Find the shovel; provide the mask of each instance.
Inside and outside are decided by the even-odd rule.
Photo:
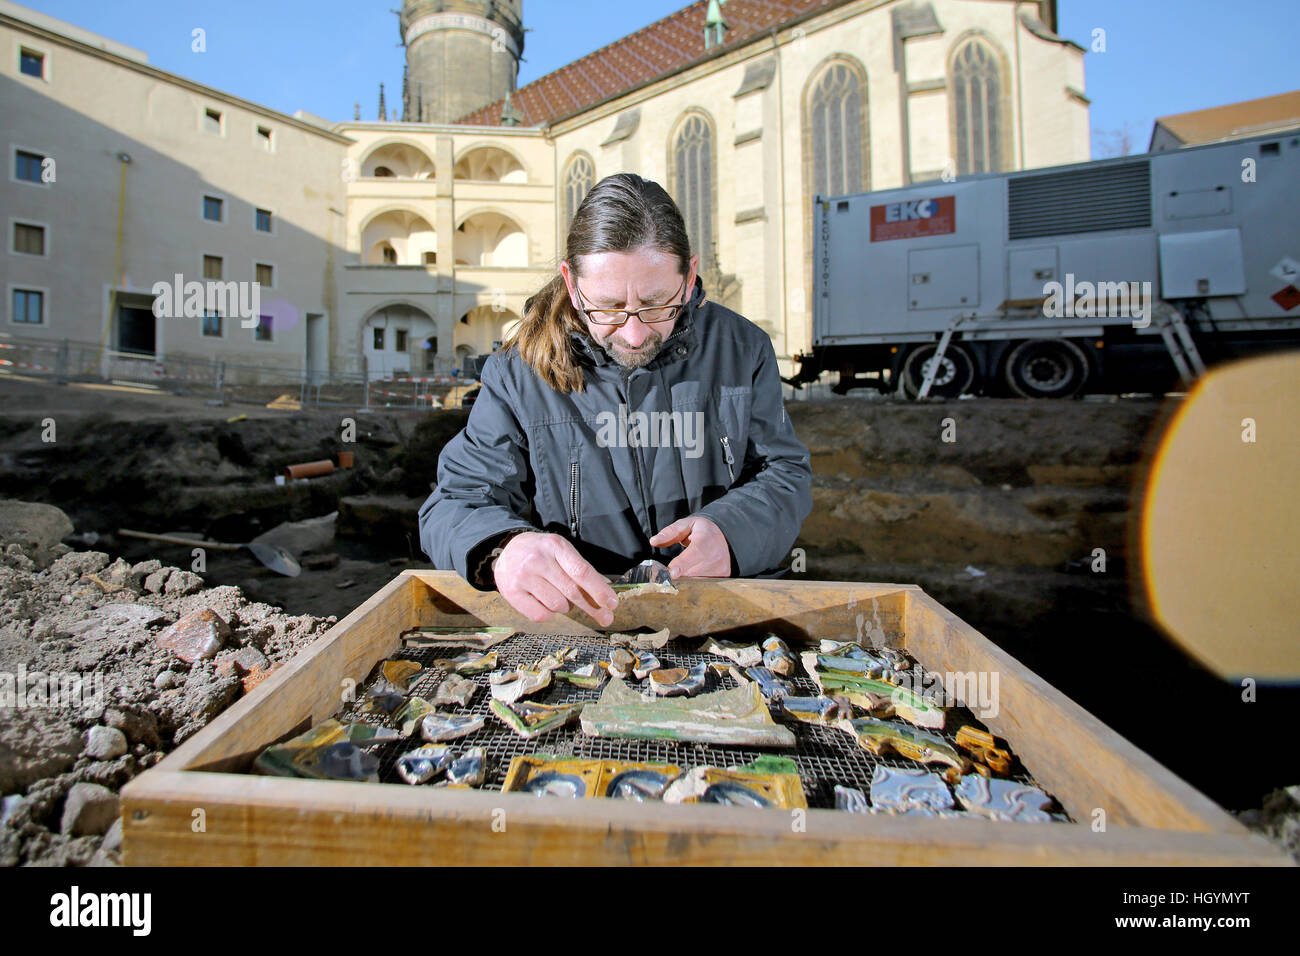
[[[118,535],[167,543],[200,547],[231,551],[247,548],[266,567],[284,576],[295,577],[301,573],[301,567],[293,555],[281,547],[254,542],[241,544],[214,542],[196,538],[162,535],[124,529],[119,529]]]

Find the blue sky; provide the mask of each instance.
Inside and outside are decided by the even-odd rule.
[[[388,108],[400,107],[402,57],[394,9],[400,0],[206,0],[28,0],[25,5],[147,52],[153,65],[288,113],[300,108],[333,120],[351,120],[354,102],[360,101],[363,119],[376,119],[379,82],[385,82]],[[1292,0],[1060,0],[1061,33],[1088,49],[1085,62],[1095,155],[1114,154],[1126,129],[1132,151],[1144,151],[1157,116],[1284,92],[1300,86],[1295,47],[1300,35],[1300,11]],[[520,74],[521,85],[681,8],[685,0],[636,0],[628,5],[604,0],[525,0],[526,50]],[[207,52],[191,52],[191,33],[197,26],[206,30]],[[1105,52],[1092,52],[1096,29],[1105,30]]]

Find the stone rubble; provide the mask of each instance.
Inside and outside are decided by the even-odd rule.
[[[118,865],[122,843],[118,792],[128,781],[156,763],[332,626],[336,618],[286,615],[279,608],[248,600],[236,586],[206,588],[200,575],[151,560],[132,565],[98,551],[77,551],[34,532],[0,547],[0,825],[0,865]],[[56,516],[37,513],[44,526],[64,531]]]

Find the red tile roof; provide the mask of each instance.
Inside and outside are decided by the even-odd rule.
[[[523,114],[522,126],[545,125],[587,109],[593,105],[705,58],[704,33],[707,1],[700,0],[671,15],[590,54],[523,87],[511,95],[512,104]],[[769,31],[809,14],[842,5],[850,0],[729,0],[721,9],[728,28],[722,50],[738,47]],[[457,125],[500,126],[504,100],[499,100],[457,119]],[[712,56],[718,48],[706,52]]]
[[[1185,145],[1195,145],[1272,132],[1300,124],[1300,90],[1292,92],[1156,118],[1156,126],[1163,126]]]

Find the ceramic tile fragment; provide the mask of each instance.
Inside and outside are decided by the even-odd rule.
[[[947,810],[954,806],[952,795],[941,776],[924,770],[902,769],[877,765],[874,771],[870,792],[871,806],[880,812],[901,813],[916,809],[935,810]]]
[[[647,698],[621,680],[610,680],[597,703],[588,704],[582,715],[582,730],[589,735],[630,739],[662,739],[758,746],[793,747],[796,739],[790,729],[774,723],[757,685],[753,684],[702,694],[695,697]]]
[[[745,645],[713,637],[709,637],[700,649],[702,653],[708,653],[724,657],[732,661],[741,668],[760,665],[763,659],[763,651],[756,645]]]

